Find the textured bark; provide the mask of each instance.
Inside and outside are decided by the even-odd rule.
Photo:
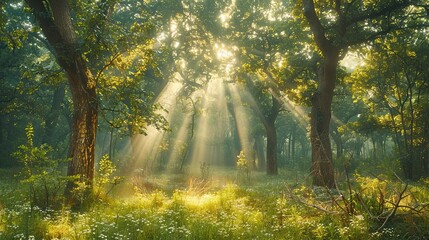
[[[312,146],[312,163],[313,183],[318,186],[334,187],[335,183],[334,174],[334,170],[332,160],[332,152],[329,131],[330,133],[331,108],[335,85],[336,77],[336,70],[338,63],[338,59],[339,51],[333,48],[325,51],[325,58],[319,73],[319,83],[317,92],[313,95],[312,100],[311,118],[310,122],[311,126],[311,131],[310,138]]]
[[[73,116],[68,155],[70,159],[68,170],[68,176],[78,176],[79,180],[91,185],[94,174],[94,158],[95,142],[98,111],[97,110],[96,88],[95,83],[83,57],[79,50],[71,21],[70,13],[66,0],[52,0],[48,1],[38,0],[26,0],[31,9],[49,43],[55,50],[57,61],[66,73],[73,101]],[[67,188],[69,192],[74,187],[74,183],[69,183]]]

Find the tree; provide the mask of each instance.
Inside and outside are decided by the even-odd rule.
[[[429,102],[428,97],[429,90],[428,79],[429,74],[426,64],[429,58],[428,47],[429,43],[423,33],[411,31],[406,35],[391,34],[373,43],[371,50],[365,59],[366,64],[356,70],[348,80],[352,86],[355,98],[362,101],[369,109],[368,113],[374,125],[378,125],[388,130],[388,134],[392,136],[405,178],[415,180],[428,176],[427,144],[428,138],[424,132],[428,125],[427,117],[428,113],[427,106]]]
[[[224,31],[227,39],[233,42],[238,49],[237,54],[237,61],[240,65],[236,70],[236,74],[238,81],[244,81],[253,98],[251,105],[253,104],[255,114],[259,119],[265,129],[265,136],[267,137],[266,150],[266,173],[270,175],[274,175],[278,173],[277,138],[277,132],[275,123],[280,111],[283,107],[283,101],[285,86],[294,80],[299,75],[294,71],[288,71],[288,62],[289,58],[293,58],[291,53],[296,50],[295,39],[292,33],[287,33],[282,29],[291,28],[295,30],[296,22],[291,20],[289,16],[285,14],[287,7],[279,1],[237,1],[235,6],[231,7],[229,16],[225,15],[225,19],[230,18],[230,20],[224,22]],[[265,14],[270,11],[269,15]]]
[[[96,93],[96,83],[79,48],[78,42],[75,34],[68,4],[66,0],[52,0],[48,1],[38,0],[27,0],[26,2],[31,9],[43,32],[48,41],[55,51],[57,63],[63,68],[66,73],[73,101],[73,116],[68,155],[70,159],[67,172],[68,176],[78,175],[80,180],[91,185],[94,175],[94,157],[98,112],[98,103]],[[74,183],[68,184],[68,191],[72,190]]]
[[[252,95],[253,101],[249,101],[251,106],[253,107],[253,111],[259,119],[265,129],[265,134],[267,139],[266,146],[266,154],[265,158],[266,162],[266,171],[267,175],[276,175],[278,172],[277,143],[277,133],[275,123],[280,111],[282,107],[280,102],[274,95],[270,93],[270,88],[264,85],[259,79],[253,80],[250,76],[245,77],[247,86],[251,95]]]
[[[407,8],[413,5],[411,1],[406,0],[365,2],[359,1],[318,1],[317,6],[313,0],[302,0],[303,13],[309,25],[316,44],[323,58],[320,64],[318,72],[318,87],[316,92],[312,95],[311,124],[312,164],[313,184],[321,186],[334,187],[335,184],[331,145],[329,135],[329,129],[331,117],[331,108],[336,80],[336,73],[339,61],[344,56],[350,47],[369,42],[392,31],[407,28],[420,27],[420,22],[410,22],[413,17],[421,18],[425,9],[414,4],[415,8]]]
[[[2,9],[0,19],[0,46],[1,50],[0,59],[2,67],[0,74],[1,83],[0,100],[0,118],[1,124],[0,139],[2,162],[6,165],[15,164],[11,162],[10,153],[21,143],[24,128],[29,122],[33,124],[36,133],[34,141],[38,144],[47,143],[55,148],[61,146],[64,142],[64,137],[68,132],[68,127],[62,127],[68,123],[63,120],[65,124],[61,124],[61,117],[68,116],[68,109],[63,107],[65,103],[64,94],[53,94],[64,91],[64,76],[59,67],[52,58],[47,41],[39,34],[35,33],[35,28],[28,28],[32,25],[30,16],[23,11],[24,5],[19,0],[2,1]],[[64,157],[64,151],[58,151],[57,154]],[[52,105],[45,104],[52,101]]]

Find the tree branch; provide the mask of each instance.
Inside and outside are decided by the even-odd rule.
[[[316,43],[319,48],[325,56],[327,55],[329,51],[333,49],[334,47],[330,41],[327,38],[325,34],[325,30],[318,17],[315,10],[314,1],[312,0],[302,0],[304,11],[304,15],[306,18],[309,24],[313,34]]]
[[[387,14],[397,10],[399,10],[411,5],[411,1],[407,0],[403,0],[405,1],[396,2],[392,4],[384,6],[379,9],[375,10],[371,9],[371,11],[367,11],[367,12],[358,16],[356,16],[352,18],[347,21],[346,26],[349,26],[356,23],[367,20],[371,20]]]

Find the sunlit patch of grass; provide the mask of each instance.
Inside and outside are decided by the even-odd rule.
[[[63,211],[55,218],[51,219],[45,219],[47,223],[46,235],[51,239],[60,239],[64,238],[68,236],[74,235],[74,231],[72,223],[71,225],[70,212],[64,211]]]
[[[204,211],[213,212],[217,210],[217,206],[219,205],[220,201],[220,199],[218,195],[212,194],[203,194],[199,196],[197,195],[187,195],[182,197],[183,199],[184,204],[191,210],[195,211],[199,211],[204,210]]]

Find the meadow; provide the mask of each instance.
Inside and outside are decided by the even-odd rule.
[[[384,176],[366,177],[355,174],[344,180],[335,190],[313,187],[303,178],[292,178],[291,176],[306,176],[282,169],[278,176],[268,176],[260,172],[244,172],[239,169],[235,170],[217,169],[207,177],[198,176],[190,177],[183,174],[166,174],[147,176],[137,176],[112,184],[113,175],[105,174],[103,184],[95,183],[91,197],[84,199],[79,209],[71,209],[64,201],[60,193],[46,206],[46,191],[35,182],[29,183],[18,178],[16,171],[0,170],[0,239],[255,239],[426,239],[429,235],[429,213],[426,207],[429,202],[429,184],[423,180],[417,183],[409,184]],[[98,173],[97,181],[101,181],[103,174]],[[28,195],[30,187],[37,190]],[[52,189],[52,185],[44,185]]]

